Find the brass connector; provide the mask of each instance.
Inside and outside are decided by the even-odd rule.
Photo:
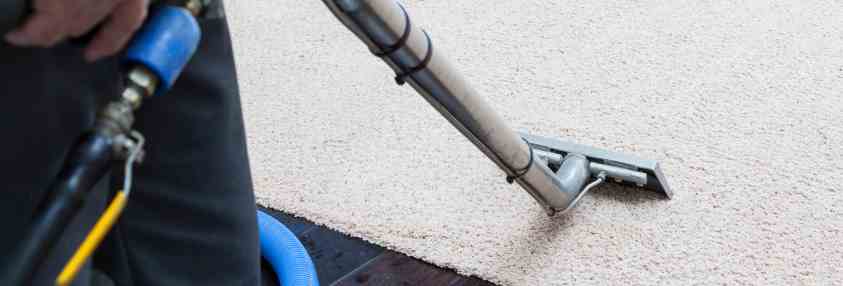
[[[199,0],[185,0],[184,7],[185,8],[190,11],[193,16],[198,17],[203,11],[206,5],[205,1]]]
[[[128,79],[130,83],[142,88],[144,92],[144,96],[151,96],[154,94],[159,83],[157,76],[151,71],[141,65],[136,65],[129,71],[128,75]]]
[[[123,92],[121,96],[124,101],[129,103],[133,109],[139,108],[144,97],[140,89],[135,86],[128,86]]]
[[[141,65],[137,65],[128,72],[128,78],[126,86],[121,95],[123,100],[124,101],[130,104],[133,109],[139,108],[143,99],[154,94],[159,82],[157,77],[152,72]]]

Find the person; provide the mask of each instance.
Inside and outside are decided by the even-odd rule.
[[[203,35],[197,52],[172,89],[165,95],[146,99],[136,114],[135,126],[147,139],[145,161],[135,168],[133,189],[124,214],[73,285],[95,285],[101,282],[118,285],[256,285],[260,283],[260,262],[255,205],[233,56],[224,10],[221,1],[213,1],[199,20]],[[0,130],[4,135],[0,145],[0,161],[4,164],[0,178],[3,197],[0,201],[0,218],[7,229],[0,238],[0,253],[9,253],[20,240],[48,185],[60,169],[64,157],[80,134],[93,126],[96,111],[107,101],[120,95],[122,78],[119,54],[147,16],[147,0],[31,0],[32,12],[20,26],[4,36],[0,48],[0,76],[4,101],[0,106]],[[50,285],[107,204],[109,195],[122,184],[118,162],[110,177],[99,183],[88,197],[82,213],[73,220],[32,285]],[[86,44],[71,40],[89,33],[94,34]]]

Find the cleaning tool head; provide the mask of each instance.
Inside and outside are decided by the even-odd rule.
[[[553,170],[559,170],[566,158],[572,155],[580,155],[586,158],[588,162],[588,171],[595,179],[599,174],[604,173],[608,180],[625,185],[644,188],[664,194],[666,198],[672,198],[672,192],[662,172],[658,162],[625,154],[545,137],[532,135],[523,132],[519,134],[534,148],[534,153]]]

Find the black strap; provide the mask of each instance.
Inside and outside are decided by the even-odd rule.
[[[526,166],[518,170],[516,170],[514,175],[507,176],[506,180],[510,184],[511,184],[517,179],[521,177],[527,173],[529,171],[533,164],[534,160],[534,154],[532,145],[527,140],[522,138],[527,144],[527,145],[529,149],[529,160]]]
[[[396,75],[395,80],[399,85],[403,85],[405,82],[405,78],[414,74],[426,68],[430,61],[432,57],[433,53],[433,47],[432,42],[427,32],[423,30],[428,43],[428,47],[427,52],[424,59],[416,66]]]
[[[412,24],[409,15],[403,5],[399,3],[397,4],[402,11],[405,18],[405,25],[403,33],[399,39],[393,44],[378,51],[372,51],[373,54],[382,58],[388,56],[406,46],[406,43],[412,31]],[[427,32],[423,30],[423,31],[428,42],[428,49],[424,59],[416,66],[405,70],[405,71],[400,72],[396,75],[395,80],[397,84],[402,85],[406,83],[405,79],[410,76],[426,68],[432,57],[433,49],[432,42]]]
[[[388,47],[384,48],[379,52],[373,52],[373,54],[379,57],[384,57],[389,55],[393,53],[404,46],[405,46],[406,42],[408,39],[411,32],[411,23],[410,18],[407,12],[403,6],[399,3],[398,5],[401,9],[405,18],[405,27],[402,36],[392,45]]]

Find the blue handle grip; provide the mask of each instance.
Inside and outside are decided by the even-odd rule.
[[[195,17],[187,10],[183,8],[170,6],[164,6],[156,9],[141,29],[134,37],[126,51],[125,60],[130,63],[143,65],[157,76],[159,80],[159,85],[154,95],[161,95],[171,87],[198,47],[201,37],[201,32]]]

